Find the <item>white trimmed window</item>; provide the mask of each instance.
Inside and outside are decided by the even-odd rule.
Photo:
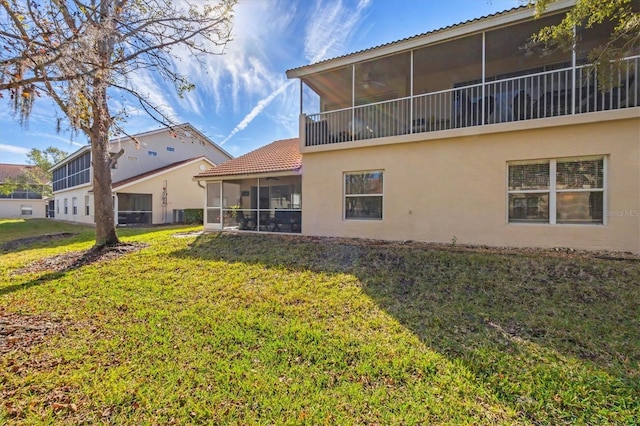
[[[523,162],[512,162],[508,164],[508,219],[510,223],[518,223],[581,224],[603,224],[605,199],[606,162],[604,157],[581,157]]]
[[[344,220],[382,220],[383,216],[383,171],[377,170],[376,171],[354,172],[350,172],[344,173]]]
[[[78,211],[78,206],[77,197],[72,197],[72,213],[73,215],[77,215]]]
[[[90,215],[90,199],[88,195],[85,195],[84,201],[85,207],[85,215],[88,216]]]
[[[66,198],[64,198],[64,214],[67,215],[68,213],[68,199]]]
[[[33,210],[31,206],[27,206],[23,205],[22,207],[21,205],[21,215],[31,215],[33,214]]]

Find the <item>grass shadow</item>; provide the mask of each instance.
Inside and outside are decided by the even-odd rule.
[[[14,292],[28,289],[48,282],[59,278],[65,275],[72,267],[64,270],[46,273],[42,275],[35,279],[22,283],[9,285],[0,289],[0,297]]]
[[[187,249],[172,253],[178,257],[259,264],[299,271],[352,274],[358,278],[366,295],[432,349],[465,366],[475,378],[534,423],[558,423],[612,421],[620,410],[640,413],[640,288],[640,264],[637,259],[606,260],[585,254],[561,254],[531,250],[496,250],[364,241],[263,235],[221,234],[199,236]]]

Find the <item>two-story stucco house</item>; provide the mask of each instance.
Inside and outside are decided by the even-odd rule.
[[[161,129],[135,135],[131,138],[121,138],[110,141],[110,152],[115,155],[123,151],[112,171],[112,187],[117,224],[159,224],[179,222],[185,209],[201,208],[204,189],[190,178],[194,175],[232,158],[232,156],[189,124],[184,124],[171,129]],[[85,146],[72,154],[52,168],[55,219],[94,224],[91,153],[90,146]]]
[[[640,252],[640,47],[632,46],[618,68],[612,67],[610,87],[601,86],[605,78],[588,67],[588,52],[607,41],[613,25],[606,23],[577,33],[578,41],[573,51],[549,51],[530,42],[530,37],[542,27],[559,23],[575,1],[563,0],[553,3],[545,15],[535,20],[533,9],[524,6],[369,49],[287,71],[287,77],[299,79],[301,90],[299,151],[302,156],[300,175],[302,231],[305,235],[354,237],[502,246],[570,247],[581,249]],[[265,185],[264,223],[270,223],[277,208],[271,189],[274,183],[254,159],[260,178],[246,194],[252,201],[244,204],[254,215],[261,212],[261,185]],[[195,177],[213,188],[217,205],[226,197],[224,184],[235,177],[215,172]],[[238,219],[228,215],[229,228],[247,229],[237,225]],[[278,231],[275,227],[249,226],[249,230]],[[225,209],[216,207],[211,212],[224,220]]]

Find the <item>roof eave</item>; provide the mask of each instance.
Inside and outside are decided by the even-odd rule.
[[[179,169],[196,163],[200,161],[204,161],[208,163],[213,167],[215,166],[215,163],[203,156],[176,165],[145,176],[143,176],[138,179],[132,180],[123,184],[116,183],[112,185],[112,192],[117,192],[127,188],[141,183],[159,176]]]
[[[489,16],[481,19],[472,20],[465,23],[457,24],[403,40],[353,53],[348,55],[293,69],[287,70],[285,75],[289,78],[299,78],[333,69],[351,65],[421,47],[431,44],[435,44],[449,39],[453,39],[494,28],[516,23],[520,21],[531,19],[535,13],[533,7],[524,7]],[[556,13],[569,8],[574,5],[576,0],[560,0],[550,4],[544,15]]]
[[[51,172],[55,169],[59,167],[59,166],[68,162],[76,158],[87,151],[91,149],[91,145],[85,145],[80,148],[71,154],[69,155],[59,162],[53,165],[48,171]]]
[[[198,181],[217,181],[230,180],[253,179],[275,177],[293,176],[300,175],[301,167],[297,167],[299,168],[289,170],[257,173],[243,174],[230,174],[226,175],[206,176],[195,175],[191,180]]]

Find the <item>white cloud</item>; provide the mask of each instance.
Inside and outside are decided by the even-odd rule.
[[[370,0],[360,0],[354,8],[345,6],[342,0],[326,2],[318,0],[308,15],[304,38],[304,49],[306,58],[311,62],[317,62],[331,56],[344,54],[345,46],[357,31],[370,5]],[[238,68],[233,74],[233,99],[236,104],[238,87],[253,87],[262,80],[262,87],[272,87],[271,92],[265,97],[259,100],[251,110],[220,144],[225,143],[236,134],[244,129],[278,97],[283,96],[286,101],[282,108],[290,111],[292,117],[297,117],[296,108],[299,101],[292,96],[296,91],[292,81],[282,83],[282,78],[280,74],[272,78],[257,57],[253,57],[247,62],[250,66],[249,72],[243,76]],[[279,23],[274,25],[258,25],[262,22],[269,22],[270,16],[253,16],[255,20],[251,26],[241,25],[250,28],[268,28],[272,32],[278,28],[283,31],[287,31],[287,27],[293,18],[295,11],[282,14],[282,19],[273,21]],[[286,121],[281,113],[276,120],[279,125],[285,125],[287,129],[295,128],[295,118]],[[236,63],[232,61],[228,63],[240,68],[246,63],[240,62]],[[278,7],[273,8],[280,11]]]
[[[30,150],[31,149],[20,146],[10,145],[4,144],[0,144],[0,151],[9,152],[7,153],[23,155],[27,154]]]
[[[188,76],[189,80],[196,85],[196,91],[186,95],[184,99],[177,99],[181,107],[202,116],[205,105],[212,102],[217,114],[223,113],[230,108],[236,113],[246,108],[246,103],[256,98],[262,99],[281,86],[284,76],[283,70],[274,69],[270,55],[273,50],[274,39],[286,29],[295,16],[295,9],[290,2],[250,1],[237,4],[234,15],[232,38],[221,55],[200,55],[195,57],[183,48],[174,49],[173,53],[176,57],[174,64],[180,74]]]
[[[314,11],[310,14],[311,18],[307,23],[304,49],[305,57],[312,63],[340,55],[345,53],[345,47],[349,40],[357,31],[372,0],[361,0],[357,3],[356,7],[352,9],[344,5],[342,0],[325,3],[321,1],[316,2]]]
[[[283,83],[279,88],[270,94],[265,98],[260,100],[256,105],[231,132],[220,144],[221,145],[225,144],[230,138],[240,131],[246,128],[270,103],[290,86],[295,81],[288,81]]]
[[[166,97],[167,89],[164,83],[158,81],[146,70],[137,70],[137,71],[128,75],[127,77],[129,85],[155,108],[157,109],[163,114],[171,119],[177,119],[178,115],[172,106],[171,100]]]

